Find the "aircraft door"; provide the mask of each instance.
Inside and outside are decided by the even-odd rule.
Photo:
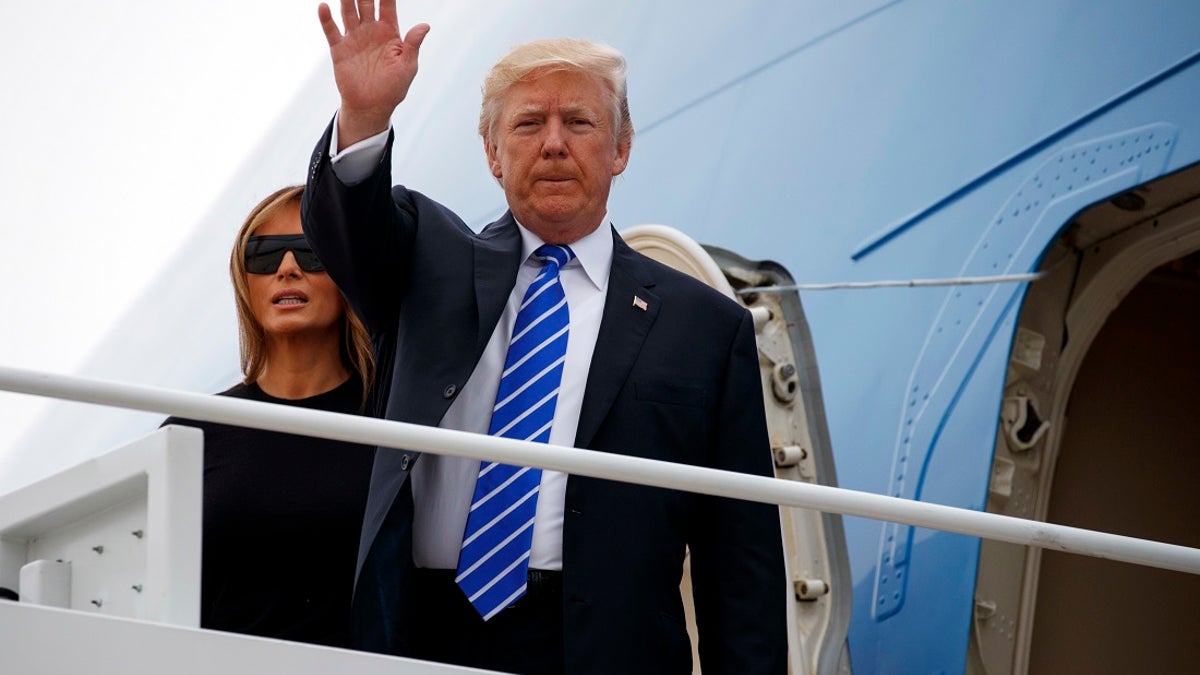
[[[661,225],[638,225],[620,233],[633,249],[702,281],[747,307],[754,317],[765,408],[777,478],[833,486],[837,485],[814,349],[798,293],[794,290],[749,292],[744,289],[788,287],[795,283],[785,269],[773,262],[752,262],[724,249],[700,245],[676,229]],[[788,620],[791,673],[820,675],[850,672],[846,642],[851,608],[849,562],[840,515],[804,509],[781,508],[781,519],[789,584]],[[685,572],[682,588],[696,664],[695,623],[691,605],[690,575]]]
[[[1200,362],[1196,347],[1200,331],[1200,163],[1097,202],[1074,215],[1042,258],[1043,277],[1029,288],[1018,317],[998,429],[987,506],[991,512],[1194,547],[1200,545],[1195,522],[1200,512],[1200,495],[1193,487],[1200,472],[1199,433],[1193,419],[1200,395],[1194,385]],[[1192,629],[1200,596],[1200,576],[985,540],[981,544],[967,673],[977,675],[1076,672],[1191,672],[1200,654]]]

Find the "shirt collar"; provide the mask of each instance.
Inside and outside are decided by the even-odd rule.
[[[607,287],[613,256],[613,239],[606,212],[601,224],[592,232],[569,246],[576,257],[564,267],[569,269],[577,265],[581,267],[588,278],[600,291]],[[522,263],[529,261],[534,252],[545,242],[517,221],[518,228],[522,238]]]

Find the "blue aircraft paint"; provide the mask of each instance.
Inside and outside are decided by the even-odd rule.
[[[1006,202],[984,230],[959,276],[997,275],[1032,271],[1069,216],[1090,203],[1161,175],[1178,131],[1170,124],[1155,124],[1070,145],[1044,161]],[[888,494],[898,497],[920,499],[930,455],[937,449],[939,435],[963,388],[970,381],[987,344],[996,337],[1000,324],[1024,289],[1014,285],[961,286],[947,291],[945,302],[930,329],[911,376],[898,423]],[[903,607],[913,527],[886,522],[882,524],[871,615],[878,622],[895,615]],[[914,479],[913,467],[921,468]]]
[[[990,179],[1005,172],[1060,141],[1095,118],[1146,90],[1200,61],[1200,50],[1184,59],[1115,96],[1061,128],[1040,139],[963,186],[930,205],[873,235],[852,253],[852,258],[858,259],[870,253],[913,226],[930,214],[952,203]]]

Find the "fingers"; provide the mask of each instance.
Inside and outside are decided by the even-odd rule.
[[[318,17],[327,42],[331,48],[341,41],[341,34],[337,26],[332,17],[331,10],[327,4],[321,3],[318,8]]]
[[[341,15],[346,35],[363,24],[374,23],[375,0],[340,0]],[[332,11],[327,3],[321,2],[318,8],[318,17],[328,45],[332,48],[343,40],[343,34],[332,17]],[[414,57],[430,28],[428,24],[421,23],[412,27],[404,37],[404,44],[412,48]],[[379,22],[397,28],[395,0],[380,0],[379,12],[380,11]]]
[[[387,23],[394,25],[398,25],[395,0],[380,0],[379,7],[379,18],[380,22]]]
[[[359,13],[355,4],[355,0],[340,0],[340,6],[343,24],[348,33],[353,27],[357,27],[360,22],[359,17]]]
[[[365,23],[370,23],[375,21],[375,5],[374,0],[357,0],[359,21]]]

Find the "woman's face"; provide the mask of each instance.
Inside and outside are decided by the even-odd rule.
[[[298,265],[294,253],[286,251],[276,271],[266,274],[246,273],[250,303],[253,314],[264,330],[269,343],[273,338],[288,338],[331,331],[336,334],[340,331],[345,309],[343,298],[334,283],[326,272],[307,272]],[[251,236],[302,234],[298,204],[289,204],[253,231]]]

